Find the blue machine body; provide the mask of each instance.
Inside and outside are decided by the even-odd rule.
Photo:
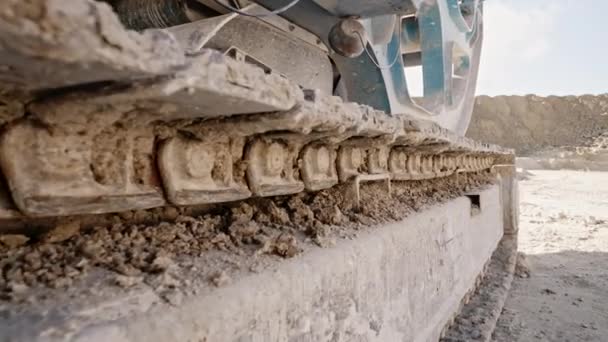
[[[356,57],[344,57],[334,51],[330,51],[330,57],[338,70],[347,100],[369,105],[393,114],[407,114],[428,117],[457,132],[464,133],[468,124],[473,102],[482,37],[482,2],[478,0],[391,0],[385,1],[363,0],[301,0],[281,16],[315,34],[329,46],[328,36],[331,29],[344,18],[355,18],[363,24],[370,38],[366,43],[368,51]],[[421,98],[413,99],[408,90],[408,80],[403,69],[407,67],[421,67],[424,93]],[[285,0],[256,0],[256,2],[269,9],[279,8],[285,4]],[[379,40],[373,37],[386,37]]]

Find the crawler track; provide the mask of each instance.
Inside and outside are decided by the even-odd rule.
[[[457,174],[470,172],[470,181],[489,185],[497,178],[483,171],[500,169],[513,163],[513,151],[458,136],[430,121],[407,115],[392,115],[302,88],[278,75],[265,73],[258,67],[236,61],[208,48],[192,54],[192,40],[186,47],[168,29],[139,32],[125,30],[107,4],[91,0],[64,0],[6,0],[0,11],[0,210],[1,234],[37,229],[40,222],[51,222],[111,213],[125,225],[136,221],[134,211],[158,208],[193,208],[204,205],[236,201],[231,207],[248,207],[257,198],[308,192],[320,198],[327,192],[351,191],[355,204],[359,199],[359,187],[362,182],[384,182],[389,193],[393,181],[396,201],[416,209],[419,203],[435,203],[443,187],[460,196],[468,190]],[[62,264],[61,274],[78,266],[69,257],[78,254],[90,231],[60,245],[68,262],[51,261],[46,265],[25,269],[52,287],[57,282],[50,271]],[[103,252],[89,253],[100,265],[125,274],[117,253],[138,254],[122,235],[113,234]],[[35,253],[48,241],[33,239],[33,244],[11,250],[5,242],[2,272],[7,279],[22,271],[24,263],[15,261],[30,252]],[[205,236],[188,251],[175,247],[185,254],[199,255],[208,245],[225,241]],[[225,237],[226,225],[221,213],[214,217],[216,235]],[[502,180],[501,201],[512,202],[509,183]],[[15,319],[7,335],[21,331],[22,319]],[[417,184],[417,197],[409,203],[403,196]],[[163,229],[146,230],[145,236],[166,233]],[[280,243],[290,248],[279,237],[259,240]],[[154,247],[169,249],[162,238]],[[120,229],[119,227],[95,230],[92,234]],[[17,234],[17,245],[21,247],[24,236]],[[380,209],[362,205],[363,212]],[[181,215],[182,222],[197,221]],[[144,273],[151,267],[142,261]],[[291,254],[281,249],[279,255]],[[323,213],[334,207],[334,202]]]
[[[202,50],[194,55],[186,53],[168,31],[148,31],[141,34],[125,30],[107,5],[89,0],[75,1],[68,9],[61,0],[27,2],[11,0],[0,14],[0,63],[4,66],[0,78],[6,105],[3,111],[4,130],[0,144],[0,165],[8,188],[1,191],[4,198],[0,217],[8,219],[108,213],[175,205],[184,206],[241,200],[254,196],[273,196],[325,189],[340,183],[379,180],[433,179],[459,172],[481,171],[509,159],[511,151],[454,135],[431,122],[412,118],[405,115],[393,116],[353,103],[343,103],[338,97],[321,97],[314,92],[301,89],[280,76],[265,73],[256,67],[234,61],[212,50]]]

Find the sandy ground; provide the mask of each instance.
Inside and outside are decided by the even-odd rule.
[[[529,171],[525,179],[520,180],[520,238],[519,249],[526,254],[531,273],[529,278],[516,277],[494,336],[494,341],[608,341],[608,172],[560,171]]]

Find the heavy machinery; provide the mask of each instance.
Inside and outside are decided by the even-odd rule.
[[[509,279],[516,229],[514,218],[513,151],[464,138],[471,116],[482,41],[482,0],[397,0],[393,1],[295,0],[70,0],[5,0],[0,11],[0,166],[4,182],[0,212],[6,248],[2,259],[4,293],[22,292],[12,279],[17,264],[26,263],[13,250],[38,249],[44,231],[77,219],[82,230],[108,218],[111,223],[137,221],[137,213],[157,213],[156,208],[189,208],[228,203],[229,208],[250,199],[354,189],[355,210],[361,206],[362,187],[379,183],[407,190],[409,184],[434,184],[441,179],[490,178],[495,190],[460,189],[484,215],[452,222],[460,215],[446,209],[439,233],[423,232],[432,246],[446,230],[455,237],[458,246],[435,249],[422,244],[407,253],[409,260],[426,260],[402,282],[376,279],[376,285],[433,289],[430,297],[403,294],[412,301],[408,312],[421,312],[421,319],[396,314],[367,324],[380,340],[432,340],[449,333],[446,328],[479,285],[484,264],[500,279]],[[115,326],[117,315],[111,314],[81,328],[57,328],[74,317],[74,312],[41,320],[40,326],[27,321],[29,316],[7,315],[1,335],[7,339],[57,338],[131,340],[136,339],[233,340],[320,340],[319,327],[302,318],[314,316],[314,308],[302,304],[302,298],[261,307],[238,296],[261,296],[272,302],[273,293],[243,288],[230,305],[242,306],[243,314],[227,323],[230,310],[206,308],[203,313],[180,311],[154,322],[151,314],[137,323]],[[408,90],[407,68],[420,69],[423,94],[414,98]],[[305,285],[296,292],[311,300],[325,294]],[[451,277],[436,276],[426,262],[450,269]],[[328,325],[348,326],[347,315],[334,314]],[[369,340],[354,333],[337,336],[335,327],[332,340]],[[364,302],[340,308],[368,316]],[[349,286],[329,287],[332,296],[349,296]],[[489,259],[493,252],[504,271],[493,271]],[[179,326],[144,335],[168,322]],[[471,228],[490,222],[496,226],[484,232]],[[385,294],[379,310],[388,310],[383,304],[397,293]],[[30,244],[8,243],[21,235]],[[205,306],[223,295],[210,293]],[[251,311],[273,313],[267,316],[244,314]],[[36,281],[16,276],[18,284]],[[302,311],[296,323],[290,315],[295,311]],[[374,278],[364,280],[373,287]],[[4,311],[15,310],[7,303]]]

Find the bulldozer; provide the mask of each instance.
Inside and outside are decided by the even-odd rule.
[[[483,0],[5,0],[0,11],[0,218],[0,270],[0,340],[199,341],[425,341],[450,340],[489,339],[512,278],[517,243],[517,196],[513,151],[464,137],[472,115],[483,37]],[[28,293],[50,291],[37,285],[48,260],[35,267],[33,277],[24,276],[28,253],[42,249],[54,227],[74,227],[77,235],[92,227],[149,221],[170,222],[211,210],[231,228],[237,219],[225,218],[234,206],[265,200],[292,203],[294,198],[332,193],[351,200],[350,214],[365,216],[368,189],[386,189],[382,196],[421,204],[445,187],[459,189],[456,198],[408,217],[396,217],[373,232],[318,250],[308,250],[272,269],[224,282],[225,274],[214,278],[217,286],[188,294],[183,302],[157,298],[147,303],[144,292],[124,294],[118,289],[87,304],[49,292],[45,304],[37,304]],[[412,188],[436,189],[411,196]],[[462,185],[472,180],[485,186]],[[488,312],[473,317],[483,306]],[[273,245],[282,255],[291,253]],[[313,211],[310,221],[319,221]],[[84,251],[87,259],[96,253]]]

